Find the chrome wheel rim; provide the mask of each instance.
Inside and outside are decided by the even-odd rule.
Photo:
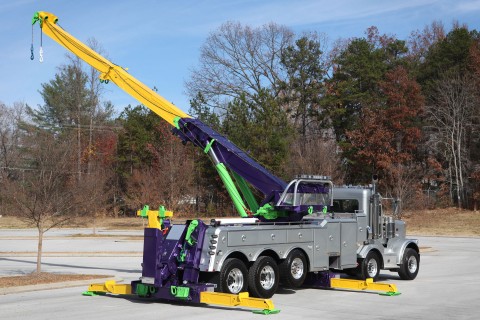
[[[410,273],[415,273],[418,267],[417,259],[413,256],[410,256],[407,262],[407,267]]]
[[[236,268],[234,268],[228,273],[227,280],[227,286],[229,290],[231,293],[235,294],[239,293],[242,289],[243,288],[244,280],[243,274],[240,269]]]
[[[377,261],[374,259],[370,259],[367,264],[367,271],[368,275],[370,278],[374,278],[377,274],[378,272],[378,268]]]
[[[274,286],[275,282],[275,273],[274,269],[270,266],[266,265],[268,266],[263,267],[260,273],[260,283],[261,287],[265,290],[269,290],[270,289]]]
[[[304,265],[302,259],[298,258],[295,258],[292,263],[291,265],[291,269],[290,269],[292,277],[297,280],[301,278],[303,276],[304,270]]]

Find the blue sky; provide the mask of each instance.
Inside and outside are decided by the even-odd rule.
[[[190,74],[190,69],[198,65],[200,48],[210,33],[227,21],[236,21],[252,26],[259,26],[271,22],[289,26],[294,32],[313,31],[327,34],[332,42],[338,38],[361,37],[369,26],[376,25],[381,33],[394,34],[401,39],[406,39],[412,30],[421,29],[435,20],[441,20],[449,30],[453,21],[467,24],[472,29],[480,30],[480,0],[394,0],[276,0],[246,1],[236,0],[204,1],[178,0],[174,1],[158,0],[80,0],[1,0],[0,13],[2,17],[0,60],[0,101],[10,106],[15,102],[25,102],[32,106],[43,104],[39,91],[42,84],[53,79],[58,67],[66,62],[66,50],[47,36],[43,37],[44,63],[38,61],[39,53],[40,32],[37,24],[34,29],[35,61],[30,61],[30,49],[32,33],[31,18],[36,11],[48,11],[58,16],[60,25],[74,36],[84,42],[93,37],[103,46],[110,60],[124,67],[128,67],[130,73],[150,87],[156,86],[160,94],[187,112],[189,107],[184,85]],[[111,100],[120,112],[128,104],[139,104],[113,84],[109,84],[104,95],[104,100]]]

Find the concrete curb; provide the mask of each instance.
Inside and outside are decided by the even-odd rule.
[[[0,295],[4,295],[11,294],[27,292],[45,290],[60,289],[64,288],[85,286],[85,291],[87,290],[89,285],[93,283],[102,283],[108,280],[114,280],[117,282],[123,281],[123,279],[114,277],[110,277],[108,278],[102,278],[86,280],[82,280],[61,282],[50,283],[44,284],[32,285],[13,287],[0,288]]]

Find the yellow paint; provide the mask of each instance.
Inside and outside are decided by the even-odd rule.
[[[100,79],[112,81],[116,84],[123,90],[153,111],[173,126],[175,117],[186,118],[191,117],[144,84],[129,74],[126,69],[111,62],[91,49],[57,25],[57,17],[50,13],[42,11],[38,12],[43,32],[87,63],[100,72]]]
[[[221,305],[228,306],[238,306],[251,308],[255,308],[265,310],[274,310],[274,306],[272,300],[268,299],[255,298],[249,297],[248,292],[242,292],[237,295],[224,293],[214,292],[200,292],[200,301],[201,303]]]
[[[160,220],[160,215],[159,210],[147,210],[146,212],[148,220],[148,228],[156,228],[162,230]],[[164,218],[168,218],[173,217],[173,212],[171,211],[164,211]],[[143,210],[138,210],[137,212],[137,216],[143,216],[142,213]]]
[[[109,280],[102,284],[91,284],[88,289],[88,291],[93,292],[100,292],[116,294],[132,294],[131,285],[129,284],[116,284],[116,280]]]
[[[398,292],[396,285],[392,284],[385,283],[379,282],[373,282],[373,279],[369,278],[364,281],[362,280],[345,279],[337,278],[333,278],[329,281],[332,288],[358,290],[384,291],[385,292]]]

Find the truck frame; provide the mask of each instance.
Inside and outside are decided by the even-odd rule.
[[[264,168],[226,138],[200,121],[188,115],[129,74],[125,69],[102,57],[57,25],[58,19],[54,14],[40,11],[35,14],[32,24],[39,22],[42,31],[100,72],[100,80],[112,81],[172,125],[172,132],[185,143],[191,143],[203,149],[211,158],[241,218],[225,219],[213,219],[207,222],[195,219],[182,224],[173,224],[169,218],[172,214],[163,208],[153,211],[146,207],[137,214],[149,218],[149,225],[144,232],[144,248],[141,279],[132,282],[126,291],[144,297],[200,302],[208,301],[206,293],[214,291],[236,295],[249,292],[251,296],[265,299],[273,296],[279,285],[295,288],[305,285],[316,286],[330,286],[333,272],[342,272],[363,280],[377,280],[381,270],[397,271],[401,279],[414,280],[419,271],[420,253],[417,239],[407,239],[405,223],[386,214],[383,205],[384,200],[376,189],[377,179],[368,187],[335,187],[329,177],[301,175],[287,183]],[[264,195],[263,201],[257,202],[250,188],[251,186]],[[97,285],[91,291],[103,291]]]

